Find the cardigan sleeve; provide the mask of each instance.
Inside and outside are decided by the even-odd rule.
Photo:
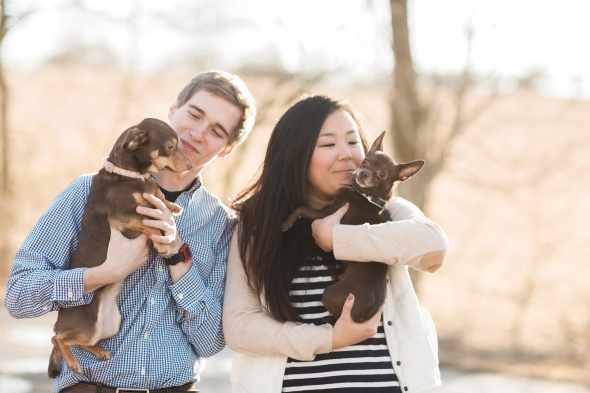
[[[373,261],[385,263],[394,266],[409,266],[422,271],[433,272],[439,269],[443,263],[447,253],[448,241],[446,234],[438,225],[426,218],[419,208],[407,200],[394,196],[385,207],[391,215],[392,221],[381,224],[373,225],[366,224],[360,225],[335,225],[333,232],[334,255],[337,259],[364,262]]]
[[[232,350],[250,355],[269,356],[286,356],[299,360],[313,360],[316,354],[331,352],[332,347],[332,333],[333,329],[332,325],[317,326],[312,324],[277,321],[265,312],[259,299],[249,288],[238,249],[237,236],[238,230],[236,230],[232,239],[228,259],[226,285],[223,308],[223,328],[227,346]]]

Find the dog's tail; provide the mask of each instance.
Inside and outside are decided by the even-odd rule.
[[[56,378],[60,374],[62,365],[62,361],[63,357],[59,349],[54,345],[52,352],[50,356],[49,364],[48,369],[48,374],[49,378]]]

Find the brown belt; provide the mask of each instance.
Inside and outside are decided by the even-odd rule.
[[[60,391],[60,393],[125,393],[129,392],[140,393],[166,393],[189,392],[200,392],[200,390],[195,388],[192,382],[181,386],[158,389],[120,388],[115,388],[98,383],[88,382],[79,382],[74,385]]]

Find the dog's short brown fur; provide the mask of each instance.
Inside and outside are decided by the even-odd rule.
[[[391,198],[395,182],[406,180],[418,172],[424,166],[424,161],[420,160],[399,164],[381,150],[385,131],[375,141],[367,154],[360,167],[353,175],[352,186],[345,186],[339,189],[331,205],[324,209],[319,210],[306,207],[297,208],[287,219],[282,226],[283,231],[288,230],[298,218],[305,217],[313,219],[323,218],[333,213],[345,204],[349,202],[349,208],[340,223],[350,225],[377,224],[392,220],[389,213],[377,204],[371,202],[367,197],[380,199],[382,205]],[[351,314],[354,321],[360,323],[364,322],[372,317],[384,303],[386,294],[386,279],[388,267],[385,263],[344,261],[345,269],[339,282],[325,289],[322,300],[326,308],[336,319],[340,316],[345,300],[350,293],[354,294],[355,300]]]
[[[71,268],[98,266],[105,261],[112,227],[120,231],[128,238],[135,238],[144,232],[148,237],[153,234],[162,234],[159,230],[144,226],[141,221],[146,217],[135,212],[138,205],[152,207],[150,203],[143,198],[143,193],[157,194],[158,188],[156,181],[152,177],[145,179],[128,177],[109,172],[103,167],[93,178],[82,220],[78,244],[72,261]],[[112,353],[97,345],[98,341],[115,335],[119,330],[121,322],[121,315],[117,306],[117,300],[123,281],[101,287],[95,291],[92,301],[87,305],[60,309],[54,329],[56,335],[51,339],[54,346],[49,365],[48,374],[50,378],[55,378],[61,371],[61,359],[64,358],[69,369],[76,374],[83,374],[81,366],[70,350],[70,346],[77,345],[101,359],[109,359]],[[175,172],[184,172],[192,167],[190,160],[179,150],[177,134],[167,123],[156,119],[144,119],[141,123],[126,129],[118,139],[109,155],[108,160],[117,167],[144,174],[167,170]],[[153,244],[160,255],[167,257],[172,253],[168,246]],[[174,214],[179,214],[183,209],[179,206],[167,201],[163,201]]]

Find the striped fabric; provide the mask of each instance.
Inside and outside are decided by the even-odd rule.
[[[324,354],[317,355],[313,361],[300,361],[289,358],[285,372],[282,392],[324,391],[339,393],[368,392],[401,392],[398,381],[393,369],[385,338],[382,322],[380,322],[377,334],[373,337],[360,343]],[[318,325],[323,325],[331,314],[325,309],[321,300],[324,289],[335,282],[335,278],[343,272],[343,266],[339,262],[330,269],[331,265],[318,256],[310,259],[309,263],[301,267],[297,275],[292,282],[290,297],[292,303],[304,321]]]

